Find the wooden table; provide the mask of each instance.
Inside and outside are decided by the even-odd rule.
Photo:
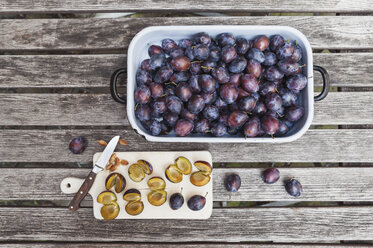
[[[0,5],[0,88],[0,247],[48,247],[53,246],[90,247],[254,247],[279,248],[295,246],[300,247],[315,247],[305,243],[316,243],[318,247],[353,247],[357,243],[373,240],[373,140],[373,114],[373,6],[370,0],[342,1],[296,1],[200,1],[190,0],[169,2],[144,0],[137,1],[89,0],[76,1],[58,0],[43,1],[39,0],[2,1]],[[303,137],[292,143],[272,145],[258,144],[175,144],[147,142],[133,131],[126,118],[124,106],[112,100],[108,87],[111,73],[116,69],[125,66],[127,46],[134,35],[147,25],[173,25],[202,24],[288,25],[297,28],[307,36],[314,50],[314,63],[323,66],[330,72],[332,90],[326,99],[315,104],[315,115],[312,127]],[[212,153],[215,167],[214,182],[214,195],[215,207],[210,220],[151,220],[137,221],[131,220],[107,222],[95,220],[92,213],[92,199],[88,196],[79,212],[69,212],[66,207],[72,196],[62,194],[59,187],[61,180],[68,176],[84,177],[88,173],[93,153],[103,149],[96,142],[119,134],[129,142],[127,147],[120,147],[119,151],[158,150],[198,150],[207,149]],[[303,182],[304,194],[298,199],[292,198],[285,193],[282,182],[269,186],[258,181],[263,167],[269,166],[272,162],[281,167],[282,180],[293,176]],[[140,12],[144,15],[113,19],[77,18],[64,13],[80,13],[85,12]],[[225,174],[236,172],[242,177],[242,188],[230,198],[222,185]],[[67,148],[70,141],[75,136],[85,136],[90,144],[82,155],[72,155]],[[278,12],[314,12],[323,14],[305,15],[298,14],[279,16]],[[209,12],[219,12],[225,15],[207,16]],[[318,87],[321,81],[317,74],[315,78]],[[201,17],[193,12],[206,12]]]

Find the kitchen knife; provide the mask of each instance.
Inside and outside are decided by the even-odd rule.
[[[101,155],[99,159],[96,163],[92,170],[86,178],[79,190],[74,197],[70,203],[68,207],[71,211],[75,211],[79,209],[81,201],[83,200],[89,191],[93,184],[96,176],[100,171],[104,170],[105,167],[109,161],[116,147],[120,137],[118,136],[114,136],[108,144]]]

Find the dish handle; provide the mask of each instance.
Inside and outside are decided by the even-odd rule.
[[[117,89],[117,82],[119,75],[126,72],[126,69],[124,68],[120,68],[113,72],[112,77],[111,75],[110,88],[111,95],[115,101],[120,103],[125,104],[127,100],[119,96]]]
[[[320,66],[314,65],[313,68],[313,70],[320,72],[323,80],[323,86],[322,90],[320,94],[314,97],[314,101],[318,101],[322,100],[328,95],[330,87],[330,80],[329,75],[325,68],[324,68]]]

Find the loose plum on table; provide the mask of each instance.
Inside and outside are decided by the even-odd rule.
[[[228,191],[232,193],[237,193],[241,185],[241,179],[239,175],[235,174],[230,174],[232,175],[227,176],[224,183],[227,190]]]
[[[295,179],[291,179],[285,183],[285,188],[289,195],[296,197],[299,197],[303,191],[301,183],[297,180]]]
[[[83,137],[80,136],[75,138],[70,142],[69,147],[69,149],[72,153],[77,154],[79,154],[83,152],[87,146],[87,140]]]
[[[280,177],[280,173],[278,169],[273,167],[274,168],[269,168],[263,171],[262,176],[263,181],[268,184],[272,184],[278,181]]]

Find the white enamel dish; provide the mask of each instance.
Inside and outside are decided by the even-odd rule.
[[[314,101],[322,100],[327,95],[329,88],[329,77],[327,72],[323,67],[313,65],[312,49],[308,40],[301,32],[291,27],[285,26],[231,25],[202,25],[200,26],[154,26],[145,28],[135,35],[130,44],[128,50],[127,69],[120,69],[113,73],[111,84],[111,92],[114,99],[119,102],[127,104],[127,115],[130,123],[137,133],[144,136],[148,141],[159,142],[201,142],[205,143],[209,142],[220,143],[277,143],[290,142],[295,140],[302,136],[309,128],[312,122],[314,111]],[[229,135],[221,137],[203,136],[195,134],[185,137],[178,137],[174,135],[156,136],[149,134],[135,117],[135,110],[134,92],[136,88],[136,74],[141,62],[148,57],[148,47],[153,44],[160,45],[162,39],[169,38],[173,39],[177,41],[184,38],[190,38],[198,32],[206,32],[213,37],[220,33],[227,32],[231,33],[237,37],[243,37],[247,39],[252,39],[256,36],[261,35],[271,36],[277,34],[282,35],[285,39],[296,40],[303,50],[303,57],[301,63],[305,64],[303,71],[308,78],[308,84],[301,94],[298,100],[303,101],[303,105],[305,112],[304,116],[292,127],[286,135],[278,137],[263,137],[247,138]],[[127,71],[127,99],[120,98],[116,90],[116,82],[119,74]],[[323,89],[320,95],[314,97],[314,89],[313,70],[319,71],[323,78]]]

